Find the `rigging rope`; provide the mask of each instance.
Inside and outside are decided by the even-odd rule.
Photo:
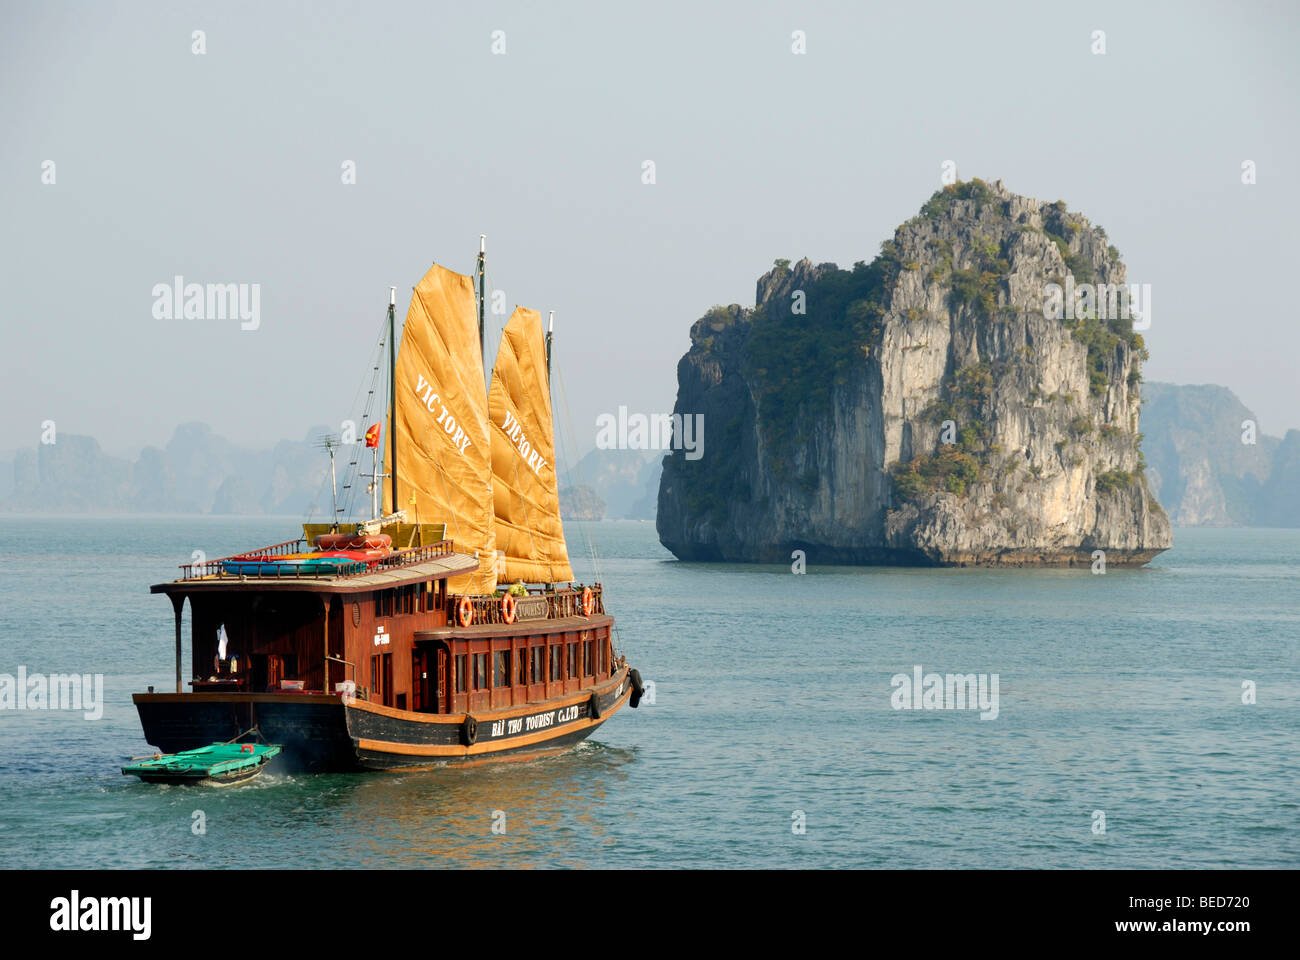
[[[339,452],[350,451],[351,460],[345,462],[338,478],[342,480],[337,514],[329,519],[332,525],[352,516],[359,460],[356,444],[346,445],[340,442],[337,448]],[[387,335],[387,316],[385,312],[380,329],[380,335],[375,349],[372,370],[369,375],[370,385],[361,415],[361,437],[369,424],[371,414],[383,367],[382,361]],[[367,375],[362,374],[351,402],[344,409],[349,413],[355,413],[361,394],[366,385]],[[324,490],[329,484],[329,476],[327,472],[318,488],[317,503],[323,501]],[[318,508],[314,503],[307,517],[309,523]]]

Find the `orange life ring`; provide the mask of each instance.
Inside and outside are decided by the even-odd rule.
[[[473,606],[468,596],[462,596],[457,605],[457,619],[461,627],[468,627],[473,621],[474,614],[473,610]]]
[[[505,624],[509,625],[514,623],[516,618],[516,601],[514,596],[507,590],[501,599],[501,611],[503,620]]]
[[[582,606],[583,616],[591,617],[594,607],[594,599],[590,587],[585,587],[582,596]]]

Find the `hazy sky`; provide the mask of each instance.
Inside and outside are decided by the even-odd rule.
[[[1229,385],[1275,435],[1300,425],[1296,367],[1300,336],[1290,305],[1300,232],[1297,112],[1299,17],[1296,4],[691,3],[18,3],[0,2],[0,316],[0,451],[36,444],[44,419],[124,453],[167,441],[177,423],[199,419],[240,443],[259,447],[344,417],[365,375],[392,284],[403,316],[413,286],[433,260],[469,274],[481,232],[488,235],[489,279],[514,303],[557,312],[558,360],[580,446],[591,446],[600,412],[670,410],[690,324],[714,303],[753,304],[754,280],[780,256],[842,263],[868,258],[938,188],[942,162],[1042,200],[1062,199],[1108,231],[1135,281],[1153,284],[1147,379]],[[189,282],[260,284],[260,329],[242,331],[237,320],[154,319],[152,288],[180,274]],[[1257,184],[1240,182],[1244,160],[1256,163]],[[794,30],[806,32],[806,55],[791,53]],[[1093,30],[1105,30],[1105,55],[1091,53]],[[643,161],[655,161],[656,183],[642,183]],[[505,55],[492,53],[493,31],[504,31]],[[356,184],[342,183],[344,162],[355,162]],[[194,54],[194,31],[203,30],[206,53]]]

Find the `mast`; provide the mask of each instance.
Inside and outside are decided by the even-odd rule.
[[[549,385],[550,379],[554,316],[554,311],[550,310],[548,320],[548,327],[545,344],[547,375]]]
[[[391,464],[390,469],[392,488],[392,509],[395,513],[400,510],[398,495],[397,476],[397,433],[393,419],[396,415],[396,389],[395,366],[396,345],[395,340],[395,287],[390,287],[390,304],[388,309],[389,369],[390,390],[389,403],[389,418],[390,454]],[[380,482],[376,476],[376,485]]]
[[[478,296],[478,329],[480,345],[480,355],[483,356],[485,333],[484,317],[485,313],[485,235],[480,235],[480,249],[477,260]]]
[[[333,510],[331,520],[331,528],[332,532],[338,532],[338,526],[339,512],[337,504],[337,484],[335,460],[335,444],[333,436],[327,436],[324,442],[330,457],[331,465],[332,504]]]
[[[553,338],[554,310],[549,310],[548,315],[548,327],[545,340],[545,349],[548,390],[551,383],[551,363]],[[547,592],[554,592],[554,583],[549,581],[546,585]],[[552,444],[554,447],[554,421],[552,417]],[[558,494],[558,483],[557,485],[557,496]]]

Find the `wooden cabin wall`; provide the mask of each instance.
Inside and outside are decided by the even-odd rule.
[[[547,621],[537,621],[538,634],[473,638],[457,638],[450,641],[451,650],[447,686],[449,691],[447,712],[480,711],[523,705],[577,692],[610,675],[612,660],[609,626],[546,631]],[[510,685],[501,687],[495,685],[497,653],[511,652]],[[487,654],[487,688],[474,689],[473,656]],[[552,679],[552,657],[556,652],[561,657],[561,679]],[[540,682],[534,682],[534,656],[540,660]],[[464,684],[457,683],[457,672],[463,668],[466,674]],[[569,656],[569,644],[575,644],[572,668]],[[432,662],[435,644],[427,644]],[[434,710],[434,703],[425,707]]]
[[[207,678],[215,673],[215,659],[218,647],[217,629],[226,614],[230,597],[219,603],[212,603],[214,598],[207,596],[190,596],[191,625],[192,679]],[[232,638],[228,643],[227,657],[235,645]],[[228,637],[231,630],[227,627]]]
[[[213,673],[217,646],[217,628],[224,624],[228,639],[227,659],[239,658],[239,675],[247,679],[250,693],[279,689],[278,684],[254,683],[255,667],[260,667],[262,655],[279,656],[283,665],[282,679],[304,680],[305,689],[321,690],[323,682],[324,630],[322,595],[290,592],[261,593],[218,593],[191,595],[192,617],[192,645],[196,678],[205,678]],[[331,630],[341,629],[341,612],[332,617]],[[337,656],[342,645],[331,642],[332,650]]]
[[[325,686],[324,600],[329,600],[329,655],[351,663],[329,662],[329,693],[339,681],[353,680],[359,688],[372,688],[371,657],[377,654],[392,654],[394,702],[403,694],[409,709],[413,693],[412,660],[414,631],[446,626],[445,585],[435,581],[412,585],[411,614],[403,613],[400,601],[395,596],[390,612],[376,613],[376,593],[344,594],[280,591],[191,594],[188,599],[191,609],[191,646],[194,679],[207,678],[215,673],[218,627],[224,624],[228,638],[227,659],[238,658],[240,676],[248,679],[250,692],[264,692],[267,685],[252,683],[256,656],[273,655],[281,657],[284,667],[283,679],[303,680],[305,690],[322,690]],[[390,643],[376,646],[374,638],[382,625]]]
[[[445,580],[413,585],[426,595],[422,611],[418,593],[412,601],[412,613],[404,613],[400,604],[401,588],[362,594],[342,595],[341,618],[346,640],[344,657],[354,665],[346,668],[346,679],[353,680],[369,700],[410,710],[414,708],[413,656],[415,651],[413,636],[416,631],[440,628],[447,625]],[[377,688],[374,657],[391,656],[392,694],[385,697]],[[375,598],[393,594],[392,613],[386,606],[377,611]],[[331,683],[343,679],[344,664],[332,664]],[[382,627],[387,643],[375,643]]]
[[[285,679],[303,680],[306,690],[325,690],[323,598],[329,598],[329,654],[349,663],[329,662],[328,693],[340,682],[351,679],[362,697],[401,709],[437,712],[483,711],[527,704],[577,692],[610,675],[612,660],[609,625],[548,630],[548,621],[522,622],[518,626],[535,634],[451,639],[445,697],[437,698],[437,642],[423,642],[419,648],[428,677],[427,697],[416,698],[418,661],[414,634],[448,626],[444,580],[412,585],[426,596],[421,604],[418,591],[410,602],[411,613],[404,612],[401,588],[354,594],[275,592],[191,594],[192,644],[196,678],[212,675],[218,626],[224,622],[229,640],[227,656],[240,658],[240,674],[249,679],[251,692],[264,692],[252,684],[255,655],[275,654],[286,659]],[[474,655],[486,655],[487,687],[475,690],[473,680]],[[497,654],[510,652],[509,685],[496,686]],[[560,680],[552,679],[552,652],[557,649],[562,664]],[[391,688],[386,692],[381,689],[385,655],[391,671]],[[532,669],[534,650],[540,650],[541,676],[535,683]],[[464,692],[457,690],[456,671],[462,667],[467,673]],[[377,635],[388,641],[375,643]]]
[[[340,659],[349,659],[346,655],[346,624],[345,611],[348,607],[346,596],[335,595],[330,598],[330,606],[328,620],[328,651],[330,656]],[[336,683],[345,679],[351,679],[350,672],[344,664],[332,659],[328,665],[329,688],[324,692],[333,692]]]

